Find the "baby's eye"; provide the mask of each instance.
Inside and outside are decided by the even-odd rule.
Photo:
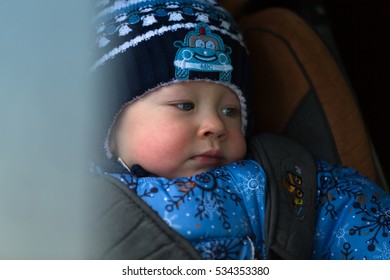
[[[222,109],[222,114],[229,117],[235,117],[239,115],[239,109],[238,109],[234,107],[227,107]]]
[[[189,102],[182,102],[184,103],[180,103],[174,104],[177,108],[184,111],[188,111],[193,110],[195,106],[194,105],[193,103]]]

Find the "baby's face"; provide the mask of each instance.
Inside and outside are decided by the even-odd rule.
[[[146,170],[161,177],[165,177],[169,179],[191,176],[215,167],[219,167],[244,158],[246,151],[246,144],[241,123],[241,114],[239,101],[235,94],[228,88],[222,85],[198,81],[175,84],[163,87],[134,102],[123,111],[120,117],[120,122],[116,136],[116,152],[123,161],[130,167],[134,164],[139,164]]]

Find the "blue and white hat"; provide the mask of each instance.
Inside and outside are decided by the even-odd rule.
[[[229,13],[212,0],[173,0],[169,1],[147,0],[102,0],[98,5],[98,12],[95,19],[97,23],[97,58],[92,67],[92,71],[99,77],[99,92],[103,95],[102,108],[103,118],[109,135],[114,121],[124,106],[152,91],[162,86],[183,81],[202,80],[225,85],[235,92],[241,103],[243,129],[247,131],[248,119],[249,63],[248,55],[240,32]],[[108,158],[112,156],[107,144],[106,134],[106,150]]]

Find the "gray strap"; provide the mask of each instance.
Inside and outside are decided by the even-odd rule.
[[[265,228],[267,253],[270,258],[293,259],[310,259],[312,254],[315,223],[316,181],[316,166],[313,158],[303,147],[291,140],[282,136],[267,134],[261,134],[253,137],[250,142],[250,149],[254,156],[255,160],[259,162],[265,170],[268,182],[267,187],[267,202]]]

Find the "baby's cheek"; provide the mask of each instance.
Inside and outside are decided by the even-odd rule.
[[[244,159],[247,151],[246,141],[244,137],[241,132],[238,132],[232,136],[232,140],[230,143],[231,147],[231,154],[232,162]]]
[[[177,136],[164,133],[159,133],[140,139],[137,145],[138,148],[136,152],[139,162],[144,168],[153,173],[152,168],[158,176],[158,170],[163,170],[173,168],[177,168],[176,164],[177,165],[180,160],[180,156],[183,152],[185,148],[188,144],[186,140]]]
[[[155,152],[157,157],[157,154],[160,158],[165,160],[163,164],[169,165],[173,165],[178,164],[177,162],[184,156],[183,153],[186,149],[187,146],[188,148],[189,143],[186,139],[178,137],[173,136],[171,137],[165,137],[167,138],[162,137],[158,140],[159,144],[155,146]]]

